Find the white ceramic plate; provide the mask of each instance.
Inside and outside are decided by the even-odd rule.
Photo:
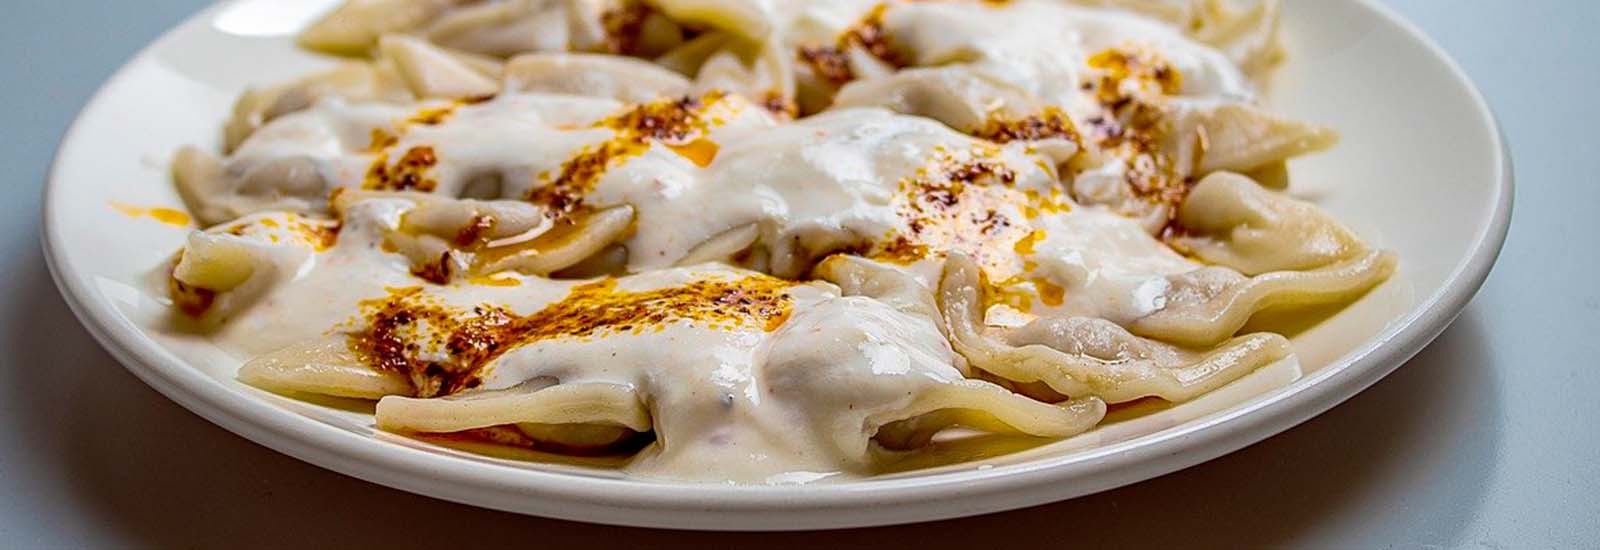
[[[73,310],[104,346],[145,382],[206,419],[273,449],[349,475],[413,492],[498,509],[574,520],[656,527],[756,530],[864,526],[930,520],[1011,509],[1084,495],[1184,468],[1241,448],[1306,420],[1370,385],[1410,358],[1447,326],[1480,287],[1499,251],[1509,223],[1512,195],[1510,162],[1491,112],[1459,68],[1417,30],[1388,11],[1366,0],[1288,0],[1284,28],[1290,56],[1271,86],[1276,109],[1342,130],[1342,146],[1294,165],[1295,193],[1315,201],[1403,259],[1399,276],[1352,306],[1293,336],[1301,364],[1280,364],[1196,403],[1100,429],[1074,439],[995,459],[856,482],[795,486],[693,485],[631,479],[611,471],[513,461],[473,455],[374,431],[369,415],[278,398],[234,382],[237,363],[204,342],[148,330],[166,307],[146,288],[150,271],[180,246],[186,229],[118,212],[118,206],[180,206],[167,176],[166,158],[182,144],[215,144],[231,101],[247,84],[277,82],[331,62],[293,49],[290,36],[334,0],[239,0],[208,8],[159,40],[123,68],[88,104],[60,147],[45,200],[45,245],[54,275]]]

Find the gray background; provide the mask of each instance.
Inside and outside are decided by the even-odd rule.
[[[1500,263],[1477,299],[1439,340],[1394,375],[1327,414],[1260,444],[1198,467],[1096,496],[1015,512],[932,524],[772,537],[782,547],[896,546],[912,542],[982,548],[1034,541],[1048,546],[1107,546],[1493,548],[1600,548],[1600,286],[1597,235],[1600,92],[1600,1],[1389,0],[1455,54],[1495,106],[1514,149],[1519,185],[1512,233]],[[536,547],[644,543],[715,547],[768,542],[759,535],[717,535],[609,528],[477,510],[375,486],[290,459],[219,429],[164,399],[119,367],[74,321],[48,278],[38,243],[40,192],[56,142],[83,102],[132,52],[204,4],[204,0],[8,1],[0,44],[4,187],[0,187],[0,477],[0,547],[234,547],[337,546],[435,547],[462,542]]]

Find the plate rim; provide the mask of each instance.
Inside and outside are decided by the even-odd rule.
[[[1515,193],[1513,162],[1502,127],[1487,100],[1456,60],[1414,24],[1377,0],[1348,0],[1401,30],[1447,68],[1456,85],[1467,91],[1497,154],[1493,164],[1500,169],[1491,214],[1465,257],[1453,267],[1441,288],[1424,298],[1379,333],[1328,366],[1243,406],[1123,442],[1026,463],[916,477],[815,485],[753,486],[682,484],[599,478],[475,463],[373,439],[318,422],[259,400],[228,400],[236,393],[160,348],[105,300],[94,300],[89,278],[73,266],[58,234],[57,200],[64,153],[108,95],[153,48],[237,1],[226,0],[197,11],[143,47],[98,88],[59,140],[43,192],[41,244],[52,279],[76,318],[116,360],[146,384],[207,421],[271,449],[336,472],[408,492],[481,507],[561,519],[628,526],[726,530],[777,530],[890,525],[991,513],[1079,497],[1180,470],[1230,453],[1293,427],[1336,406],[1396,370],[1442,333],[1465,308],[1489,276],[1509,233]],[[961,504],[927,505],[959,492]],[[782,518],[760,518],[767,512],[783,512]]]

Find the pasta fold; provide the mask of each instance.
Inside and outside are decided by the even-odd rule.
[[[1256,275],[1269,272],[1314,269],[1363,254],[1369,249],[1355,234],[1315,206],[1266,189],[1245,176],[1220,171],[1202,179],[1193,189],[1179,211],[1177,221],[1182,230],[1173,240],[1174,244],[1209,263],[1228,267],[1247,275]]]
[[[535,381],[506,389],[469,392],[431,399],[388,396],[379,401],[376,418],[379,427],[386,430],[438,433],[458,432],[504,425],[536,424],[549,425],[614,426],[647,433],[652,427],[650,414],[634,391],[624,386],[601,383],[553,384]]]
[[[445,13],[421,26],[417,32],[431,41],[457,50],[504,58],[531,52],[596,51],[605,49],[610,38],[605,22],[607,15],[623,9],[624,3],[605,0],[503,0],[494,2],[481,2]]]
[[[241,367],[237,375],[239,381],[266,390],[281,393],[302,393],[371,400],[393,395],[409,395],[412,390],[411,382],[403,375],[397,372],[372,369],[352,350],[344,336],[330,336],[298,344],[256,357]]]
[[[1289,343],[1279,335],[1262,333],[1237,337],[1207,351],[1190,351],[1137,337],[1107,320],[1083,318],[1046,318],[1018,328],[1002,330],[986,329],[982,322],[981,275],[975,263],[960,255],[950,257],[940,282],[938,298],[951,342],[976,368],[1010,381],[1024,383],[1042,382],[1060,394],[1073,397],[1095,396],[1114,404],[1152,396],[1179,403],[1204,394],[1272,362],[1290,355]]]
[[[336,97],[352,101],[370,101],[403,102],[410,101],[414,98],[394,67],[389,64],[350,61],[332,69],[268,88],[247,90],[235,103],[232,114],[225,127],[225,153],[234,151],[261,126],[286,115],[304,110],[326,97]]]
[[[286,213],[274,213],[251,216],[205,231],[196,231],[191,233],[166,278],[168,294],[181,311],[211,327],[239,314],[276,286],[291,277],[312,259],[317,252],[330,246],[337,235],[337,223]]]
[[[397,33],[417,34],[443,46],[473,53],[503,57],[537,51],[593,50],[603,48],[607,43],[606,14],[626,8],[622,2],[587,0],[504,0],[489,2],[473,0],[351,0],[344,3],[307,29],[299,37],[300,44],[310,49],[339,55],[358,56],[373,50],[382,36]]]
[[[1186,345],[1206,345],[1222,341],[1245,325],[1253,314],[1267,309],[1296,307],[1347,302],[1363,294],[1389,277],[1396,268],[1397,260],[1392,252],[1378,250],[1367,252],[1349,259],[1314,269],[1299,271],[1277,271],[1246,277],[1231,269],[1212,267],[1169,278],[1164,308],[1132,323],[1129,327],[1134,333]]]
[[[1165,138],[1166,151],[1188,177],[1200,177],[1221,171],[1245,172],[1330,148],[1338,142],[1338,134],[1332,130],[1276,116],[1254,106],[1243,104],[1196,104],[1192,102],[1175,102],[1170,116],[1175,127]]]
[[[406,433],[457,435],[576,453],[603,452],[647,432],[656,442],[637,456],[632,467],[651,472],[718,454],[726,459],[728,444],[753,454],[729,465],[749,476],[774,476],[796,466],[871,471],[878,463],[874,448],[905,449],[925,445],[936,432],[955,426],[1007,434],[1062,438],[1092,428],[1105,415],[1105,403],[1092,397],[1061,404],[1042,403],[963,374],[964,363],[943,338],[933,320],[866,297],[844,297],[830,285],[791,283],[727,267],[697,266],[575,284],[569,294],[522,311],[494,305],[519,292],[517,286],[458,286],[388,290],[389,296],[363,302],[361,320],[336,326],[329,336],[315,338],[254,359],[239,371],[240,380],[271,390],[378,399],[377,424],[382,429]],[[768,463],[752,458],[773,448],[814,449],[798,459]],[[787,430],[796,419],[804,419],[804,431]],[[671,341],[694,341],[697,346],[669,346]]]
[[[437,17],[453,7],[469,4],[472,0],[350,0],[343,3],[299,35],[298,42],[306,48],[341,55],[362,55],[375,46],[380,36],[390,33],[407,31]]]
[[[1115,7],[1134,11],[1170,22],[1198,40],[1224,51],[1234,63],[1250,74],[1259,75],[1272,68],[1282,55],[1278,32],[1278,23],[1281,4],[1280,0],[1250,0],[1241,8],[1231,0],[1068,0],[1083,5]]]
[[[939,121],[956,130],[971,134],[979,134],[991,121],[1019,119],[1044,111],[1044,102],[1027,91],[963,67],[937,67],[933,68],[909,68],[885,77],[855,81],[843,87],[834,99],[833,108],[881,107],[905,114],[927,117]]]
[[[501,72],[497,62],[492,60],[480,60],[476,68],[469,58],[455,56],[420,39],[402,35],[385,35],[378,44],[383,57],[392,61],[402,79],[406,82],[412,95],[420,99],[441,99],[468,98],[492,96],[500,91],[500,84],[493,78]]]
[[[1287,195],[1290,160],[1334,146],[1335,131],[1270,112],[1257,89],[1279,56],[1279,0],[815,0],[347,0],[299,36],[306,48],[354,58],[315,75],[246,91],[232,108],[220,154],[184,147],[171,160],[176,189],[202,227],[159,272],[176,327],[248,359],[237,380],[273,393],[373,400],[377,429],[439,441],[486,442],[566,455],[608,455],[631,474],[675,480],[781,484],[887,471],[914,452],[976,430],[984,444],[1070,437],[1143,410],[1120,406],[1144,399],[1183,404],[1233,384],[1190,410],[1259,390],[1259,376],[1233,383],[1270,364],[1292,367],[1292,344],[1280,334],[1241,331],[1273,322],[1263,311],[1349,302],[1393,276],[1398,262],[1317,207]]]
[[[623,57],[589,54],[549,53],[522,54],[510,60],[506,68],[507,90],[515,92],[553,93],[608,98],[631,103],[641,103],[667,96],[681,96],[690,92],[691,82],[684,76],[651,63]]]

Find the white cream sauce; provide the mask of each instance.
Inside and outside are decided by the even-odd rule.
[[[997,6],[974,2],[917,2],[893,5],[884,15],[884,26],[899,48],[915,53],[914,66],[966,65],[1001,82],[1021,87],[1053,105],[1066,106],[1075,117],[1083,115],[1082,85],[1090,56],[1114,47],[1156,52],[1182,74],[1184,96],[1225,98],[1236,101],[1253,101],[1256,95],[1249,79],[1220,52],[1191,40],[1171,26],[1143,17],[1119,11],[1071,6],[1057,1],[1020,0]]]
[[[831,284],[793,286],[794,314],[779,330],[711,330],[685,322],[661,330],[583,340],[548,340],[520,347],[494,361],[484,381],[487,389],[508,388],[538,377],[623,384],[646,398],[660,443],[633,462],[632,470],[655,477],[707,481],[780,482],[800,474],[864,469],[865,442],[866,417],[901,407],[927,386],[963,381],[963,364],[930,321],[865,298],[841,297]],[[703,138],[716,144],[715,156],[703,164],[660,141],[608,168],[585,198],[590,206],[629,204],[637,208],[637,229],[627,241],[629,275],[621,284],[630,289],[659,288],[734,271],[717,266],[668,269],[696,245],[730,229],[754,223],[776,256],[795,256],[831,244],[879,239],[908,231],[895,206],[905,181],[938,166],[941,158],[982,152],[1016,173],[1010,188],[1048,193],[1059,185],[1056,169],[1073,151],[1056,148],[981,142],[929,120],[876,109],[846,109],[783,124],[744,100],[731,96],[712,105]],[[438,184],[434,192],[456,198],[487,174],[500,178],[492,197],[518,199],[544,184],[576,155],[618,135],[596,123],[629,108],[612,100],[537,94],[506,94],[485,103],[406,107],[325,100],[309,110],[278,119],[254,134],[227,162],[227,173],[237,177],[250,167],[284,158],[310,158],[327,184],[320,197],[335,188],[360,188],[376,158],[374,131],[391,136],[389,164],[412,148],[431,147],[438,161],[426,174]],[[1082,104],[1081,77],[1086,57],[1102,49],[1136,42],[1158,50],[1184,74],[1184,94],[1246,101],[1254,97],[1249,82],[1221,54],[1186,39],[1174,29],[1134,16],[1040,2],[1016,2],[1002,9],[978,3],[895,3],[883,21],[922,66],[962,62],[1068,108]],[[273,255],[281,278],[236,300],[245,305],[212,336],[217,345],[246,358],[359,325],[360,302],[386,296],[393,287],[421,286],[403,255],[383,251],[384,234],[397,228],[409,201],[373,198],[346,210],[337,246],[319,253],[293,238],[259,245],[300,251]],[[1065,211],[1028,217],[1019,203],[1000,206],[1045,236],[1017,260],[1031,262],[1028,274],[1064,288],[1064,301],[1032,313],[1100,317],[1126,323],[1161,308],[1165,277],[1200,267],[1162,245],[1134,221],[1061,198]],[[461,308],[488,302],[528,315],[566,296],[578,282],[507,274],[516,286],[458,283],[426,290]],[[872,3],[832,2],[791,17],[814,36],[857,19]],[[436,108],[451,111],[436,123],[407,122]],[[904,267],[932,281],[934,261]]]
[[[994,146],[953,131],[933,121],[874,109],[845,109],[782,125],[736,96],[728,96],[707,117],[714,126],[705,139],[717,144],[714,158],[704,168],[662,143],[653,143],[643,153],[621,159],[602,174],[584,200],[596,208],[629,203],[638,210],[638,230],[627,242],[631,272],[671,266],[694,246],[721,232],[758,222],[768,243],[804,242],[819,232],[848,235],[850,240],[875,239],[903,228],[891,203],[902,181],[936,165],[940,157],[983,151],[1017,172],[1016,188],[1045,191],[1056,185],[1054,166],[1072,153],[1057,146],[1036,153],[1026,144]],[[614,137],[615,131],[593,125],[624,108],[609,101],[542,95],[507,95],[485,104],[461,106],[439,125],[412,125],[388,151],[430,147],[438,161],[426,174],[437,182],[435,193],[456,197],[478,176],[497,173],[504,185],[494,198],[521,198],[586,148]],[[363,152],[373,130],[400,133],[395,122],[429,110],[326,102],[314,109],[276,121],[251,138],[229,162],[234,168],[294,156],[314,159],[331,187],[359,189],[377,155]]]
[[[635,460],[630,469],[652,477],[689,480],[757,482],[780,481],[795,472],[865,472],[871,415],[899,410],[928,386],[964,380],[959,360],[929,319],[904,313],[869,298],[840,296],[833,285],[814,283],[789,287],[793,313],[776,331],[748,325],[722,330],[691,322],[671,322],[658,332],[614,333],[591,339],[562,338],[536,341],[500,356],[486,367],[483,390],[506,389],[543,376],[565,383],[603,382],[631,387],[647,402],[659,443]],[[411,276],[407,260],[377,247],[385,230],[395,227],[406,200],[365,200],[349,210],[337,246],[311,254],[311,245],[273,230],[251,237],[283,253],[267,255],[284,262],[278,271],[297,274],[270,290],[212,337],[218,345],[247,358],[327,334],[364,330],[360,302],[387,296],[396,288],[424,284]],[[426,288],[442,305],[469,311],[478,304],[500,305],[519,315],[530,315],[566,297],[575,285],[586,283],[502,273],[495,284],[462,283]],[[750,274],[723,265],[654,270],[621,279],[616,290],[637,292],[676,286],[711,278],[736,279]]]

